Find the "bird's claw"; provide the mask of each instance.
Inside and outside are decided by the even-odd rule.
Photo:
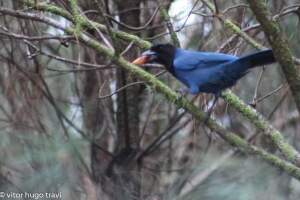
[[[186,96],[187,96],[188,92],[188,90],[183,88],[180,88],[175,91],[178,93],[178,94],[176,98],[176,100],[178,100]]]

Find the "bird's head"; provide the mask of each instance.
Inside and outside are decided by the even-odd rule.
[[[165,44],[160,44],[154,45],[148,50],[142,53],[140,57],[136,58],[132,63],[134,64],[141,65],[149,63],[156,63],[164,65],[167,70],[170,70],[173,64],[173,62],[175,54],[176,47],[171,44],[167,44],[169,43]]]

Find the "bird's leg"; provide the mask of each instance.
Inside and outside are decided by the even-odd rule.
[[[218,93],[214,95],[214,98],[212,106],[209,108],[207,112],[204,120],[204,124],[206,124],[208,121],[212,113],[214,107],[217,102],[218,99],[220,95],[219,93]]]
[[[179,99],[186,96],[189,92],[190,91],[186,88],[180,88],[175,91],[179,94],[177,98],[178,99]]]

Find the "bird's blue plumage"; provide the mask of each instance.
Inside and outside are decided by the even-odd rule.
[[[219,96],[221,91],[232,86],[242,77],[247,73],[249,69],[258,66],[269,64],[275,62],[275,59],[271,50],[265,50],[238,58],[240,57],[219,53],[191,51],[177,48],[171,44],[158,44],[152,46],[149,50],[143,53],[142,56],[133,61],[134,64],[157,63],[164,65],[164,67],[178,79],[188,87],[190,93],[195,94],[202,92],[209,93],[213,93],[215,96],[212,107],[209,110],[205,121],[208,119]]]
[[[233,86],[237,81],[239,79],[245,75],[250,68],[257,66],[271,63],[275,61],[273,54],[271,50],[266,50],[246,56],[239,58],[235,56],[224,54],[219,53],[199,52],[180,49],[176,48],[174,57],[172,65],[169,71],[178,79],[186,85],[189,89],[189,93],[196,94],[201,92],[217,94],[224,89]]]

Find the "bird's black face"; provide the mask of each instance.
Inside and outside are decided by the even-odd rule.
[[[149,63],[158,63],[164,65],[167,70],[170,70],[172,66],[174,57],[175,55],[175,49],[176,49],[173,45],[169,44],[159,44],[152,46],[150,49],[142,53],[142,55],[133,61],[133,64],[137,64],[139,65]]]

